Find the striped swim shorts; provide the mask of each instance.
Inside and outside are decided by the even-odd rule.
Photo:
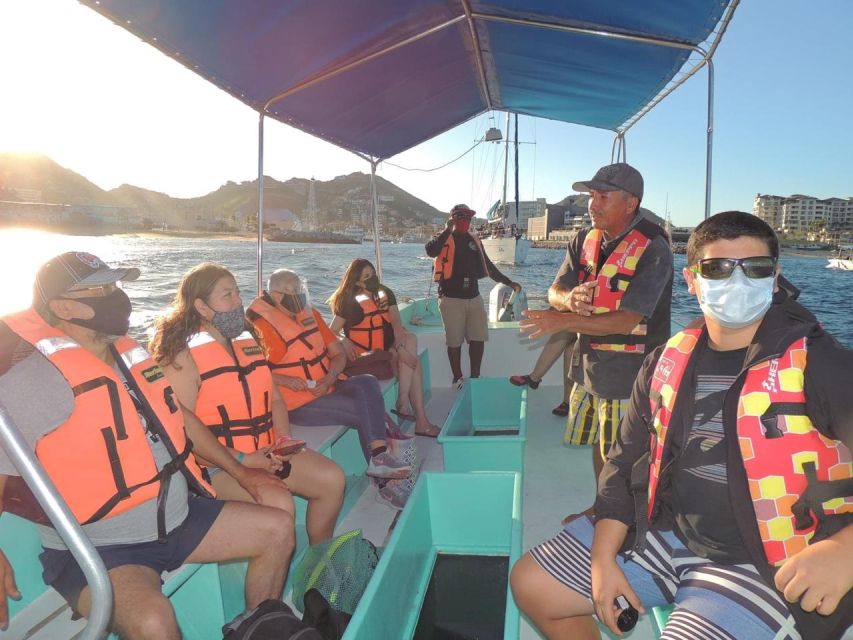
[[[651,531],[647,536],[646,549],[640,554],[632,552],[617,555],[617,563],[647,611],[654,607],[675,604],[660,640],[800,640],[801,636],[794,626],[794,619],[780,595],[765,582],[754,566],[749,564],[725,565],[695,556],[671,531]],[[591,600],[590,551],[595,528],[588,517],[582,516],[569,523],[561,533],[530,550],[531,555],[542,569],[563,585]]]
[[[599,443],[602,451],[602,456],[605,456],[610,445],[615,440],[621,418],[629,406],[629,399],[604,399],[586,391],[583,386],[576,383],[572,387],[569,403],[570,407],[563,442],[567,445],[588,445]]]

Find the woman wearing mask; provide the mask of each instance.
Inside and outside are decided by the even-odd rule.
[[[308,499],[307,528],[310,543],[315,544],[330,538],[341,506],[345,481],[342,470],[328,458],[306,449],[292,456],[274,456],[270,451],[278,439],[289,438],[290,432],[287,409],[273,380],[261,346],[247,329],[240,291],[232,274],[219,264],[203,263],[193,268],[182,278],[170,312],[158,321],[156,334],[151,343],[151,351],[166,373],[182,405],[197,416],[243,465],[275,471],[283,480],[268,503],[287,513],[285,526],[293,527],[294,507],[291,492]],[[213,485],[221,498],[248,501],[253,500],[229,475],[210,468]]]
[[[344,332],[342,344],[349,361],[353,361],[362,353],[373,350],[387,350],[394,355],[395,368],[399,382],[396,412],[399,417],[415,421],[415,434],[436,438],[441,429],[429,421],[425,411],[423,392],[423,375],[418,352],[417,337],[403,327],[394,293],[387,287],[381,284],[372,263],[368,260],[359,258],[351,261],[338,288],[327,301],[334,315],[330,328],[334,332]]]

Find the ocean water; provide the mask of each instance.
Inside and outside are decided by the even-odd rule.
[[[184,272],[202,261],[215,261],[227,267],[235,274],[247,305],[256,294],[257,242],[240,239],[209,239],[142,236],[71,236],[33,231],[0,229],[0,271],[3,275],[3,294],[0,298],[0,315],[27,306],[31,300],[32,282],[38,266],[53,255],[70,250],[91,252],[112,265],[137,266],[142,272],[141,278],[125,287],[134,304],[133,333],[140,336],[149,330],[155,318],[167,308]],[[800,299],[843,344],[853,349],[853,273],[825,269],[826,259],[784,256],[781,263],[783,272],[802,292]],[[347,265],[354,258],[374,259],[373,245],[318,245],[266,242],[265,247],[264,273],[267,277],[275,268],[286,267],[298,272],[307,279],[313,304],[325,314],[329,312],[325,301],[338,284]],[[431,282],[431,261],[426,257],[422,244],[382,244],[383,281],[401,298],[435,295],[436,291]],[[565,251],[553,249],[530,250],[527,265],[499,267],[508,277],[521,283],[527,292],[531,307],[544,307],[546,292],[564,257]],[[694,298],[689,295],[681,275],[686,257],[675,256],[676,276],[673,288],[673,319],[682,324],[700,312]],[[479,283],[485,298],[494,283],[487,279]]]

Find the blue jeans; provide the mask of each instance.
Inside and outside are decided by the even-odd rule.
[[[378,380],[373,375],[357,375],[336,383],[334,392],[318,398],[289,412],[289,417],[294,424],[305,427],[331,425],[342,425],[357,429],[359,438],[365,457],[369,460],[371,456],[370,443],[379,440],[385,441],[386,435],[384,402]]]

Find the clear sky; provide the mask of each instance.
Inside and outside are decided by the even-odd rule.
[[[257,170],[257,116],[252,110],[74,0],[1,0],[0,5],[0,151],[40,152],[107,189],[128,183],[182,197],[202,196],[229,180],[253,180]],[[715,57],[717,75],[712,212],[734,208],[750,210],[755,193],[853,197],[853,43],[850,39],[853,7],[851,0],[743,0]],[[646,180],[645,206],[663,214],[667,200],[675,224],[696,224],[704,212],[704,182],[706,75],[702,70],[628,133],[628,161],[640,169]],[[611,132],[522,117],[520,130],[521,146],[521,198],[544,197],[551,203],[571,193],[571,182],[591,177],[597,167],[610,161]],[[464,200],[482,212],[499,196],[502,179],[500,148],[484,144],[459,162],[432,174],[410,173],[382,165],[378,173],[443,211]],[[367,164],[352,154],[273,121],[267,121],[266,173],[278,179],[313,176],[323,180],[354,171],[370,172]],[[391,159],[408,167],[436,167],[465,151],[491,123],[486,115]],[[504,128],[504,114],[494,114],[497,126]]]

